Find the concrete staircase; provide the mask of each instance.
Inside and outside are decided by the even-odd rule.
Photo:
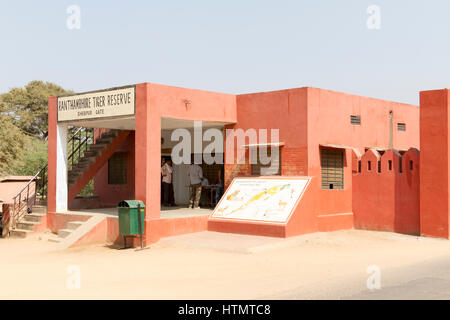
[[[115,130],[109,130],[101,135],[101,137],[97,139],[94,144],[90,144],[87,151],[85,151],[83,155],[71,169],[68,173],[69,192],[68,199],[69,203],[71,202],[103,166],[126,139],[130,133],[130,131]]]
[[[73,222],[68,222],[65,229],[62,229],[58,230],[57,235],[52,236],[54,237],[49,237],[49,239],[48,239],[50,242],[61,243],[68,237],[73,234],[75,230],[76,230],[80,227],[86,222],[84,221],[71,221]]]
[[[18,223],[15,229],[10,231],[10,236],[17,238],[24,238],[28,235],[32,233],[43,223],[43,219],[47,212],[47,207],[40,205],[35,205],[32,209],[32,214],[26,214],[22,220]]]
[[[79,159],[78,163],[74,165],[68,173],[68,179],[69,185],[75,185],[77,179],[82,176],[84,172],[88,170],[91,164],[95,163],[96,158],[101,155],[102,151],[106,150],[108,146],[112,143],[113,139],[118,137],[118,130],[111,130],[101,135],[101,138],[96,140],[95,144],[90,145],[88,151],[84,152],[83,157]]]
[[[82,242],[84,237],[88,236],[89,238],[89,233],[93,231],[97,227],[103,223],[106,223],[106,216],[97,215],[95,216],[91,216],[88,220],[84,221],[72,221],[67,223],[64,229],[58,230],[57,234],[52,234],[47,236],[48,241],[58,244],[58,248],[62,249],[66,249],[71,247]]]

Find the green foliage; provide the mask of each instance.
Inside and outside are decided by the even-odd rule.
[[[47,146],[45,139],[48,134],[48,97],[67,94],[72,92],[66,90],[55,84],[41,81],[32,81],[23,88],[13,88],[8,92],[0,95],[0,175],[34,175],[47,161]]]
[[[11,174],[11,167],[18,161],[22,160],[24,151],[29,142],[29,138],[21,132],[21,130],[17,127],[10,121],[10,117],[0,114],[0,175],[7,175]]]
[[[87,196],[91,196],[94,195],[94,179],[91,179],[85,187],[80,191],[79,195]]]
[[[19,175],[32,176],[36,174],[47,162],[48,155],[47,148],[47,143],[42,141],[38,139],[30,139],[27,150],[24,152],[23,159],[21,159],[14,164],[11,169],[11,173],[14,175]]]
[[[12,122],[24,132],[29,135],[42,139],[48,136],[48,97],[72,93],[68,91],[57,85],[52,83],[40,81],[32,81],[23,88],[13,88],[7,93],[0,95],[0,112],[9,116]]]

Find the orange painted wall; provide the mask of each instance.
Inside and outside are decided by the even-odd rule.
[[[355,228],[367,230],[389,231],[416,235],[420,235],[420,203],[419,199],[420,185],[420,157],[417,149],[411,149],[402,156],[398,152],[391,150],[386,151],[382,156],[376,151],[372,150],[367,151],[361,158],[361,173],[353,175],[353,208]],[[378,160],[381,164],[381,172],[378,172]],[[367,168],[371,162],[371,171]],[[412,169],[409,165],[412,160]],[[390,161],[392,165],[388,166]]]
[[[308,129],[307,133],[308,145],[308,175],[320,177],[321,173],[320,156],[320,144],[331,144],[347,146],[357,149],[361,154],[365,152],[365,148],[372,147],[388,148],[390,128],[389,111],[393,110],[393,147],[399,149],[419,148],[419,108],[416,106],[365,97],[327,90],[307,87],[308,112]],[[319,190],[318,196],[321,200],[318,209],[318,215],[323,215],[352,212],[352,171],[356,168],[352,168],[352,151],[347,149],[345,153],[344,172],[344,190]],[[350,115],[361,115],[361,125],[352,125],[350,121]],[[397,125],[399,123],[406,123],[406,132],[398,131]]]
[[[237,124],[229,127],[236,129],[280,129],[280,142],[285,143],[281,150],[282,175],[287,176],[301,175],[314,177],[317,181],[312,186],[315,200],[314,211],[316,229],[325,231],[353,228],[352,175],[356,169],[355,154],[361,154],[369,147],[389,148],[390,125],[389,114],[393,110],[393,143],[395,148],[406,149],[413,147],[419,148],[419,108],[415,106],[309,87],[302,88],[243,95],[237,95]],[[339,145],[353,148],[346,148],[344,162],[344,190],[321,190],[321,166],[320,151],[321,145]],[[225,165],[225,180],[227,186],[235,176],[251,176],[251,165]],[[350,115],[361,115],[361,125],[357,126],[351,124]],[[397,131],[397,123],[406,123],[406,132]],[[223,229],[231,229],[224,224]]]
[[[268,142],[270,142],[270,129],[279,129],[279,137],[280,141],[286,143],[281,149],[282,175],[287,176],[307,176],[307,123],[306,88],[295,89],[263,93],[240,95],[237,96],[237,123],[226,128],[236,130],[241,129],[245,131],[249,129],[268,129]],[[246,155],[247,161],[247,165],[233,165],[227,164],[225,167],[225,181],[227,186],[235,176],[251,176],[251,171],[248,162],[249,153],[247,151]],[[235,144],[235,158],[237,157],[236,142]],[[225,153],[229,152],[225,147]]]
[[[440,90],[426,91],[420,93],[420,119],[421,125],[420,129],[421,151],[421,171],[420,178],[421,182],[420,193],[420,205],[421,215],[420,219],[421,227],[421,234],[427,236],[446,238],[450,238],[449,227],[449,167],[450,163],[449,152],[449,108],[450,104],[449,97],[449,89]]]

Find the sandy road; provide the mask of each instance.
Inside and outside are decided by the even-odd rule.
[[[267,298],[271,299],[352,298],[383,298],[382,290],[375,294],[367,289],[366,282],[368,275],[365,271],[369,265],[378,265],[382,272],[382,285],[398,289],[395,298],[402,298],[398,285],[412,281],[402,270],[416,270],[410,276],[420,273],[422,279],[436,279],[435,269],[430,268],[430,275],[421,265],[450,258],[450,241],[434,239],[429,239],[386,233],[349,230],[330,233],[321,233],[299,237],[283,246],[249,254],[219,251],[208,248],[185,247],[177,244],[164,245],[156,244],[143,251],[129,250],[119,250],[102,245],[92,246],[56,252],[54,244],[37,238],[21,239],[0,239],[1,271],[0,299],[250,299]],[[66,286],[70,276],[68,269],[72,265],[80,270],[80,289],[71,290]],[[433,291],[433,280],[429,289]],[[415,298],[411,295],[405,298]]]

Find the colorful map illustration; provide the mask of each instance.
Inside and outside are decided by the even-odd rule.
[[[237,219],[261,221],[274,222],[287,222],[288,219],[298,200],[309,183],[309,178],[287,179],[277,179],[257,178],[251,179],[239,178],[234,180],[223,197],[220,203],[216,208],[210,218],[231,219]]]

